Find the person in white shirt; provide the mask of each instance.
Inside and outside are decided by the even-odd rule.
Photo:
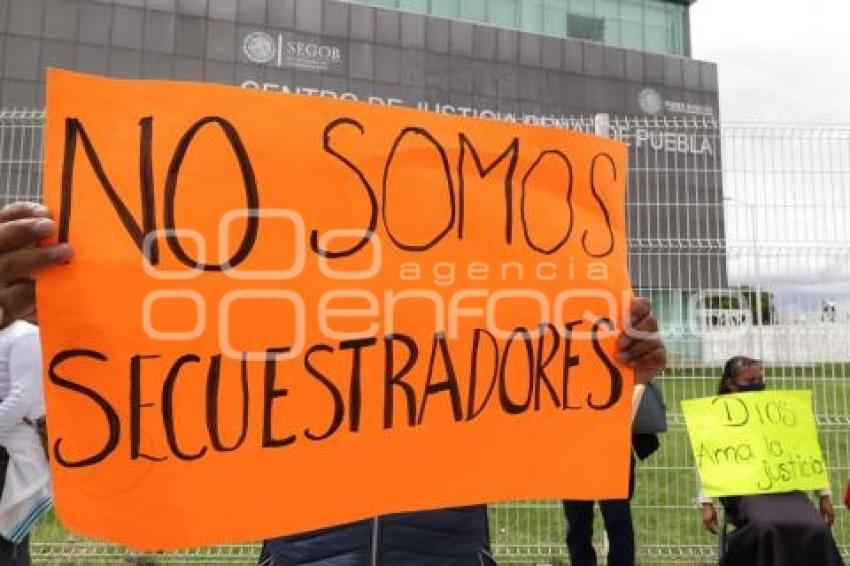
[[[2,448],[0,470],[0,538],[0,565],[29,566],[28,533],[33,524],[45,513],[52,503],[49,471],[46,457],[36,425],[45,415],[41,370],[41,351],[38,327],[24,320],[17,320],[0,329],[0,444]]]

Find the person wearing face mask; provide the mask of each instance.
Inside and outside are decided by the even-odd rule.
[[[818,491],[819,510],[814,506],[806,494],[798,491],[786,493],[724,497],[720,499],[729,521],[736,529],[727,536],[726,549],[720,563],[725,566],[827,566],[842,565],[843,562],[830,529],[834,521],[830,490]],[[735,356],[726,362],[718,390],[719,395],[734,393],[763,391],[765,387],[760,362],[744,356]],[[704,496],[700,485],[698,502],[704,527],[714,534],[718,534],[718,516],[713,500]]]

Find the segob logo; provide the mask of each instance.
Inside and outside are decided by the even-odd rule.
[[[256,63],[267,63],[271,61],[275,58],[277,49],[275,40],[267,33],[260,31],[250,33],[243,38],[243,51],[247,59]]]
[[[245,57],[248,61],[259,64],[270,64],[280,67],[294,67],[309,70],[322,71],[342,64],[342,50],[337,46],[300,40],[297,35],[289,33],[280,33],[272,35],[263,31],[253,31],[242,38],[242,49]]]
[[[639,93],[638,100],[639,105],[642,111],[648,114],[657,114],[661,112],[663,105],[663,100],[659,92],[651,88],[645,88]]]

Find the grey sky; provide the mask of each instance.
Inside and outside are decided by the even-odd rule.
[[[850,21],[850,2],[846,0],[698,0],[691,10],[693,55],[697,58],[719,63],[721,111],[724,118],[764,117],[772,120],[819,121],[838,118],[850,123],[850,43],[847,39],[847,26]]]
[[[721,110],[727,136],[764,138],[757,152],[742,153],[726,143],[724,185],[732,201],[726,205],[728,242],[753,246],[728,250],[730,282],[764,285],[777,293],[780,305],[816,313],[823,299],[838,302],[843,320],[850,312],[849,268],[850,234],[846,220],[850,215],[850,159],[846,153],[850,147],[850,43],[847,39],[847,24],[850,20],[850,0],[699,0],[691,7],[693,57],[718,63]],[[790,121],[804,125],[796,130],[765,129],[729,131],[728,122],[744,119],[769,123]]]

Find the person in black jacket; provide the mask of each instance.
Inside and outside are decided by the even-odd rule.
[[[474,506],[385,516],[318,531],[268,540],[264,543],[259,562],[265,566],[478,566],[495,563],[489,553],[489,538],[486,505]],[[33,316],[35,311],[34,276],[41,268],[69,261],[73,252],[67,244],[38,246],[39,240],[56,234],[56,225],[44,206],[34,203],[15,203],[0,210],[0,327],[22,317]],[[666,351],[657,336],[657,324],[651,313],[649,301],[637,298],[631,306],[632,328],[645,333],[642,338],[620,336],[618,360],[634,368],[637,382],[646,383],[666,366]]]

